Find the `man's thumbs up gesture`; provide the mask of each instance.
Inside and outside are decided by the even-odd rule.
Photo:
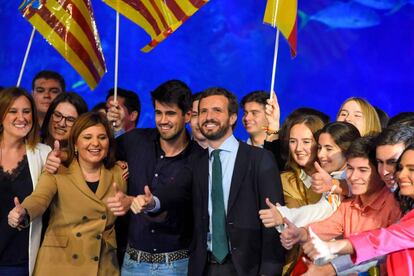
[[[153,196],[148,186],[144,186],[144,193],[143,195],[139,195],[136,197],[134,199],[131,206],[131,210],[136,214],[144,212],[151,209],[155,208],[155,201]]]

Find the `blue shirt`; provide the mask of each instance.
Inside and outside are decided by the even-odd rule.
[[[220,159],[222,167],[222,176],[223,192],[225,211],[227,213],[228,200],[230,192],[231,182],[233,174],[236,158],[239,146],[239,143],[235,137],[231,134],[221,145],[218,149],[220,149]],[[212,164],[213,162],[212,151],[216,149],[208,147],[209,157],[209,177],[208,181],[209,199],[208,203],[209,221],[209,232],[207,240],[209,250],[211,251],[211,244],[212,222],[212,202],[211,198],[212,180]]]

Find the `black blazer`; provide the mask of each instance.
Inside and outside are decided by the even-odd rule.
[[[229,198],[228,200],[227,225],[226,229],[228,234],[232,259],[238,275],[281,275],[284,262],[284,251],[281,245],[278,232],[274,228],[268,229],[263,226],[258,214],[259,210],[267,207],[264,199],[268,196],[271,201],[283,204],[283,195],[278,168],[272,155],[269,151],[250,146],[240,141],[232,178]],[[206,150],[193,156],[190,164],[181,171],[176,181],[180,181],[177,189],[160,190],[156,195],[160,200],[162,210],[180,201],[192,200],[194,219],[194,230],[192,243],[190,247],[189,275],[204,275],[207,262],[207,235],[209,231],[208,196],[208,151]]]

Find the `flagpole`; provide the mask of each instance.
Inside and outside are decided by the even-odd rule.
[[[116,13],[116,26],[115,45],[115,62],[114,81],[114,102],[118,101],[117,100],[117,96],[118,80],[118,71],[119,45],[119,22],[120,18],[118,10]]]
[[[274,19],[272,23],[275,28],[276,26],[276,35],[274,49],[274,56],[272,70],[272,74],[270,92],[270,99],[272,100],[273,98],[275,82],[276,72],[277,62],[279,46],[279,40],[280,32],[276,25],[278,12],[279,2],[279,0],[276,0],[275,14]]]
[[[30,38],[28,44],[25,54],[24,58],[19,75],[18,80],[16,86],[19,87],[20,87],[21,82],[24,70],[25,70],[25,68],[28,57],[31,47],[32,43],[35,33],[35,28],[33,27]]]

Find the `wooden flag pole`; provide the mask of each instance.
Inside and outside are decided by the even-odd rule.
[[[276,0],[275,14],[274,19],[272,23],[273,25],[276,29],[276,34],[274,50],[274,57],[273,61],[272,74],[270,92],[270,99],[272,100],[273,98],[275,82],[276,72],[277,63],[279,44],[279,40],[280,32],[276,25],[278,12],[279,2],[279,0]]]
[[[25,54],[24,58],[19,75],[18,80],[16,86],[19,87],[20,87],[21,82],[24,70],[25,70],[25,68],[28,57],[31,47],[34,36],[36,31],[34,27],[33,27],[30,38]]]

